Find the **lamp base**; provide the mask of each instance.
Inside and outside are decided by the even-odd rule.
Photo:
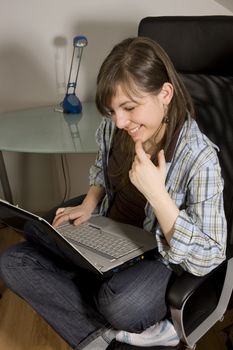
[[[76,95],[74,94],[66,94],[65,98],[64,99],[62,105],[64,114],[65,113],[75,113],[75,114],[83,112],[82,111],[82,105],[80,101]]]

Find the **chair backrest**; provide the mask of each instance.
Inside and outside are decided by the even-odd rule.
[[[228,225],[228,233],[229,243],[233,244],[233,134],[233,16],[166,16],[162,17],[147,17],[141,20],[138,31],[138,35],[148,37],[159,43],[167,52],[193,99],[196,112],[197,121],[201,129],[214,143],[218,145],[221,151],[219,157],[225,184],[224,195],[224,201],[225,209]]]

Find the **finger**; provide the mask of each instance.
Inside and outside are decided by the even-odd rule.
[[[86,221],[88,220],[86,219],[85,219],[81,217],[73,221],[73,223],[75,226],[79,226],[80,225]]]
[[[146,159],[147,159],[147,155],[143,148],[142,142],[139,140],[135,142],[135,149],[136,155],[140,161],[142,161]]]
[[[57,216],[55,217],[52,225],[55,227],[57,227],[61,225],[62,223],[67,222],[70,220],[69,215],[70,214],[65,214],[61,216]]]
[[[65,208],[58,208],[56,212],[56,215],[58,215],[64,212],[65,210]]]
[[[56,228],[62,223],[61,219],[62,221],[61,217],[59,218],[55,217],[55,219],[53,221],[52,226]]]
[[[158,167],[162,169],[165,173],[166,171],[166,161],[164,153],[164,150],[160,150],[158,154]]]

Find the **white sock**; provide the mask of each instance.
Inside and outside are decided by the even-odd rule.
[[[119,331],[116,336],[117,341],[126,343],[137,346],[176,346],[179,342],[179,338],[176,332],[172,323],[167,320],[159,322],[140,333],[132,333],[124,331]]]
[[[114,329],[110,329],[106,331],[101,335],[99,336],[84,347],[83,350],[105,350],[108,346],[110,344],[111,340],[115,338],[116,334],[119,331],[112,330]]]
[[[107,348],[109,344],[109,343],[104,340],[102,336],[98,336],[97,338],[92,341],[82,349],[85,350],[103,350]]]

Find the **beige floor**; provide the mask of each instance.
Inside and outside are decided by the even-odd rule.
[[[14,294],[8,290],[6,290],[0,303],[0,312],[1,316],[0,323],[0,350],[71,350],[67,343],[57,335],[45,321],[39,317],[37,313],[31,309],[31,307]]]
[[[5,288],[4,284],[0,280],[0,291],[3,295],[0,301],[0,350],[71,350],[67,343],[24,301],[9,290]],[[233,312],[228,312],[223,322],[219,322],[210,330],[206,336],[201,339],[197,345],[196,350],[227,350],[225,345],[226,339],[225,331],[227,327],[233,324]],[[7,246],[20,240],[20,236],[14,232],[8,229],[0,229],[0,252],[6,248]],[[233,328],[232,326],[231,337],[233,341]]]

